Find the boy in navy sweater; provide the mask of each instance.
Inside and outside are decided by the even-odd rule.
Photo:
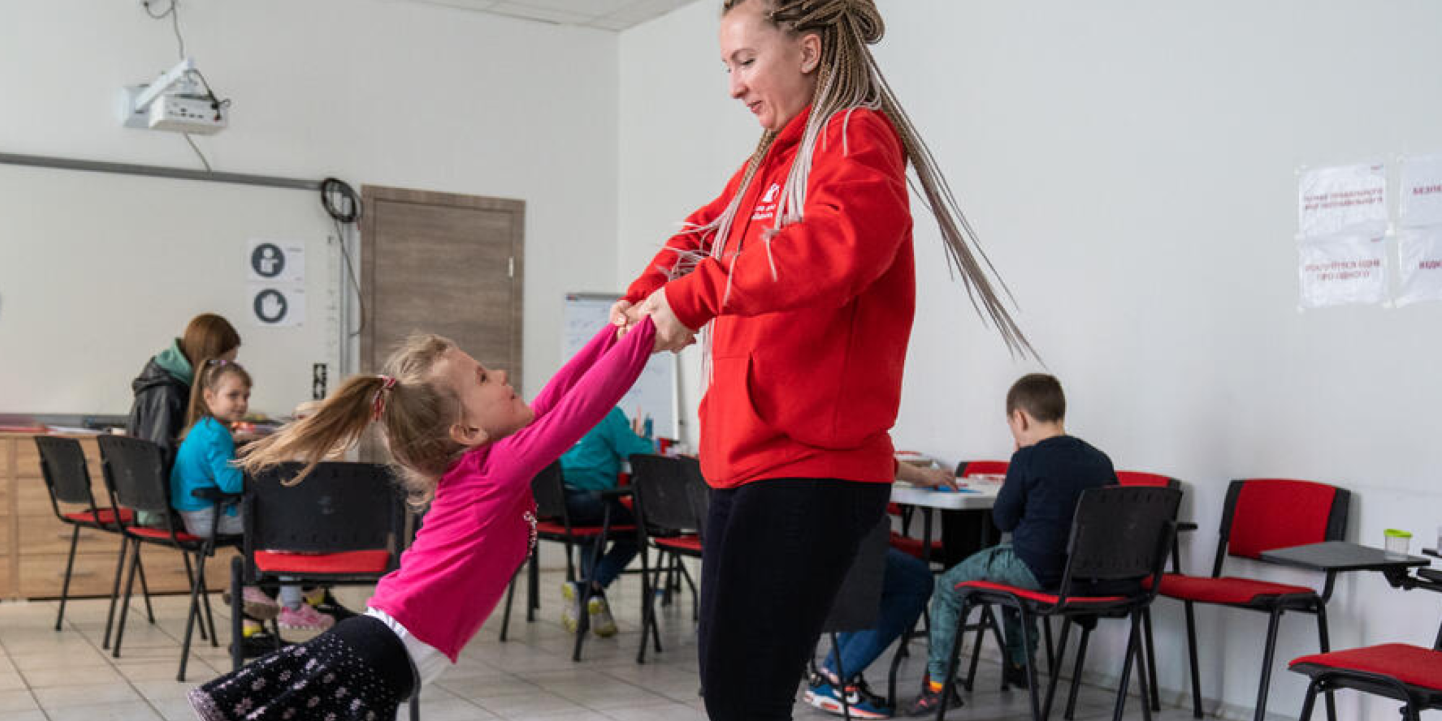
[[[938,577],[932,598],[928,674],[923,692],[911,708],[914,715],[935,712],[945,678],[947,662],[959,625],[960,601],[954,586],[965,581],[982,580],[1034,590],[1053,590],[1060,583],[1075,507],[1083,490],[1117,483],[1113,464],[1105,454],[1081,440],[1065,434],[1065,398],[1059,382],[1048,374],[1030,374],[1019,379],[1011,388],[1006,399],[1007,421],[1017,446],[992,512],[997,528],[1011,534],[1010,542],[976,553]],[[1025,663],[1034,655],[1038,636],[1034,627],[1028,629],[1028,647],[1022,647],[1017,616],[1008,609],[1004,615],[1006,647],[1003,674],[1009,684],[1026,686]]]

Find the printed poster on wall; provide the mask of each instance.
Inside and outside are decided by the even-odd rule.
[[[252,282],[304,284],[305,280],[305,244],[301,242],[283,241],[260,239],[249,239],[247,246],[247,266],[248,280]]]
[[[258,284],[248,284],[247,301],[248,314],[254,324],[269,327],[294,327],[303,325],[306,312],[306,303],[305,290],[302,286]]]
[[[1345,233],[1379,234],[1385,231],[1387,223],[1386,186],[1385,164],[1360,164],[1305,170],[1299,177],[1298,207],[1299,237],[1310,238],[1329,236]]]
[[[1424,229],[1407,229],[1398,233],[1399,276],[1401,285],[1397,300],[1399,306],[1420,302],[1442,300],[1442,225]]]
[[[1303,309],[1352,304],[1376,304],[1386,300],[1388,289],[1382,235],[1373,236],[1365,235],[1341,235],[1325,238],[1308,239],[1299,243],[1300,304]]]
[[[1442,225],[1442,155],[1408,158],[1402,165],[1399,211],[1401,225],[1411,227]]]

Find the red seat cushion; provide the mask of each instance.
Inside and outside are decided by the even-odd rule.
[[[700,537],[694,534],[685,534],[685,535],[674,537],[665,537],[653,539],[656,546],[665,548],[698,553],[702,551],[702,545]]]
[[[894,516],[902,516],[902,509],[900,505],[895,503],[888,503],[887,510],[887,514]]]
[[[620,504],[628,510],[634,512],[634,498],[630,496],[625,496],[617,499]]]
[[[536,526],[537,533],[549,537],[563,537],[567,536],[564,524],[552,521],[539,521]],[[592,537],[600,535],[602,529],[601,526],[571,526],[570,537]],[[615,534],[621,532],[634,532],[636,529],[634,525],[614,525],[609,527],[608,534]]]
[[[1233,577],[1211,578],[1168,573],[1163,576],[1159,593],[1175,599],[1207,603],[1230,604],[1246,604],[1258,602],[1268,597],[1301,594],[1316,594],[1312,588]]]
[[[902,535],[895,531],[891,531],[890,546],[901,552],[921,560],[924,555],[924,540]],[[943,550],[943,545],[941,541],[932,541],[932,559],[938,559]]]
[[[1030,600],[1048,604],[1056,604],[1061,598],[1057,595],[1024,589],[1012,586],[985,581],[964,581],[956,585],[955,589],[972,588],[1004,592]],[[1092,597],[1074,596],[1067,599],[1068,603],[1114,603],[1128,600],[1123,596],[1106,596]]]
[[[1296,666],[1309,664],[1334,669],[1349,669],[1394,678],[1407,684],[1442,692],[1442,652],[1416,646],[1392,643],[1305,656],[1292,660],[1289,665],[1296,671],[1307,673]]]
[[[65,518],[82,523],[96,523],[106,525],[116,524],[117,510],[113,508],[101,508],[93,513],[89,511],[63,514]],[[131,509],[122,508],[118,510],[119,521],[123,523],[131,523],[133,519],[133,513]]]
[[[151,538],[169,540],[171,537],[170,533],[164,529],[144,527],[128,527],[127,531],[134,535],[146,538]],[[189,543],[196,543],[204,541],[204,538],[182,531],[178,531],[174,534],[177,541]]]
[[[384,549],[333,553],[313,554],[272,551],[256,551],[253,556],[257,569],[268,574],[320,574],[339,575],[380,574],[386,572],[392,555]]]

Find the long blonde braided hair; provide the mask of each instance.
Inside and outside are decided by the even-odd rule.
[[[764,2],[768,20],[791,36],[815,32],[820,38],[821,51],[815,95],[798,152],[783,186],[774,226],[763,237],[769,257],[771,238],[783,227],[802,219],[814,148],[829,122],[840,115],[845,143],[845,127],[851,112],[861,107],[883,113],[896,129],[915,174],[925,203],[938,222],[952,270],[960,275],[975,310],[994,324],[1011,352],[1036,357],[1036,353],[1008,311],[990,276],[1014,305],[1014,299],[977,242],[976,233],[960,209],[933,156],[883,76],[868,46],[881,41],[885,27],[874,0],[724,0],[723,15],[748,2]],[[778,133],[766,130],[749,160],[738,188],[722,214],[712,223],[687,229],[701,238],[712,237],[711,253],[678,251],[678,262],[670,270],[673,277],[686,274],[705,256],[734,265],[739,246],[726,257],[728,239],[743,196]]]

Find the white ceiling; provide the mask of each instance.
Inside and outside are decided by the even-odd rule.
[[[410,0],[433,4],[557,24],[584,26],[613,31],[623,30],[660,16],[696,0]]]

